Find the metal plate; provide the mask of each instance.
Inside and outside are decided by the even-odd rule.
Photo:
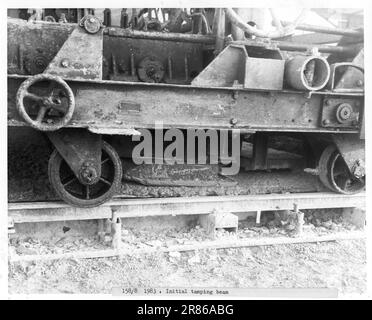
[[[258,89],[281,90],[283,87],[283,82],[285,60],[268,59],[254,58],[249,57],[246,59],[245,70],[246,70],[245,75],[244,87],[252,89]]]
[[[360,128],[360,111],[362,107],[362,99],[338,98],[329,97],[325,97],[323,101],[321,126],[331,128]],[[340,123],[337,118],[337,111],[339,106],[344,103],[348,104],[351,108],[352,111],[349,120]]]
[[[102,65],[103,43],[103,29],[94,34],[87,33],[82,27],[77,27],[72,33],[44,72],[45,73],[57,75],[63,78],[79,79],[102,80]]]

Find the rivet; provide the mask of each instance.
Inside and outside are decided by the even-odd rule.
[[[359,80],[356,81],[356,85],[359,87],[361,87],[363,85],[363,81],[359,79]]]
[[[232,118],[230,121],[230,122],[232,125],[236,125],[238,121],[236,118]]]
[[[67,68],[69,64],[69,63],[68,59],[63,59],[61,62],[61,66],[65,68]]]

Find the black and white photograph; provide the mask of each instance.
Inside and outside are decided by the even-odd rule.
[[[244,2],[182,1],[96,2],[80,1],[16,2],[3,7],[3,93],[3,151],[4,182],[2,192],[4,202],[1,253],[5,269],[1,269],[2,289],[7,299],[37,299],[104,296],[113,299],[160,299],[164,302],[175,299],[226,299],[226,304],[186,305],[181,308],[143,306],[135,310],[138,315],[158,315],[162,317],[187,315],[233,315],[235,305],[227,303],[229,299],[370,299],[370,232],[366,186],[368,126],[366,86],[370,86],[371,36],[371,5],[362,1],[310,1]],[[89,8],[95,4],[112,8]]]

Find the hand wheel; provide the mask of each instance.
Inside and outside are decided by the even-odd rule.
[[[73,92],[66,82],[61,77],[45,74],[38,74],[24,81],[18,89],[16,97],[16,106],[19,113],[26,123],[37,130],[44,131],[55,131],[65,126],[71,119],[74,111],[75,103]]]

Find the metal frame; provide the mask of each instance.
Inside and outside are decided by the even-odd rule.
[[[164,128],[201,128],[230,129],[237,128],[247,132],[264,131],[305,132],[333,132],[358,133],[361,123],[356,123],[350,128],[343,128],[336,125],[331,128],[326,128],[321,124],[323,99],[336,96],[338,100],[347,102],[351,100],[362,101],[363,97],[361,93],[336,94],[329,92],[312,92],[308,93],[285,90],[245,90],[237,88],[218,88],[163,84],[112,81],[104,80],[99,81],[87,80],[82,81],[65,79],[71,88],[75,95],[76,108],[72,119],[66,127],[95,129],[101,127],[115,129],[154,128],[156,121],[163,123]],[[8,79],[8,126],[21,126],[26,125],[16,111],[15,104],[16,91],[20,83],[29,76],[10,75]],[[359,103],[359,108],[363,107],[363,103]]]

